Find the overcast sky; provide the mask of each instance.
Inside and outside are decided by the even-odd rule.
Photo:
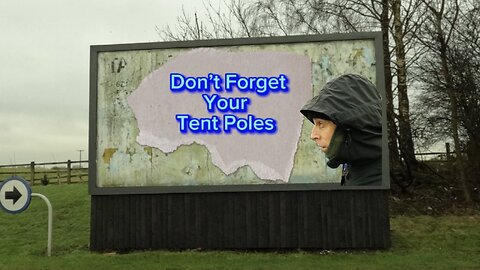
[[[55,161],[78,160],[80,154],[77,150],[88,150],[89,45],[146,42],[161,41],[155,26],[174,25],[183,5],[187,11],[198,10],[201,14],[204,9],[202,1],[188,0],[110,0],[106,1],[42,0],[0,0],[0,165],[4,164]],[[82,153],[82,160],[88,155],[86,151]]]

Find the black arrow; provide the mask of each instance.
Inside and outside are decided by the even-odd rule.
[[[17,190],[15,186],[13,191],[5,192],[5,199],[12,199],[14,205],[22,196],[22,194]]]

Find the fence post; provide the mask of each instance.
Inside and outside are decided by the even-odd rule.
[[[67,163],[67,184],[70,184],[71,182],[71,160],[68,160]]]
[[[34,184],[35,176],[35,163],[33,160],[30,164],[30,176],[31,186],[35,185]]]
[[[448,143],[445,144],[446,148],[447,161],[450,161],[451,157],[450,147],[450,143],[446,142]]]

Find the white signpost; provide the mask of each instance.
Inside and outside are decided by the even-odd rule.
[[[4,209],[7,213],[15,214],[20,213],[28,208],[32,196],[39,197],[43,199],[47,205],[48,211],[48,230],[47,255],[51,256],[52,228],[52,207],[50,202],[47,197],[41,194],[36,193],[32,193],[31,189],[27,181],[20,177],[15,176],[10,178],[9,178],[0,184],[0,207]]]

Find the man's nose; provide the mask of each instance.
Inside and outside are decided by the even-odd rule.
[[[319,139],[318,131],[317,133],[315,127],[315,125],[312,129],[310,136],[311,139],[314,140]]]

